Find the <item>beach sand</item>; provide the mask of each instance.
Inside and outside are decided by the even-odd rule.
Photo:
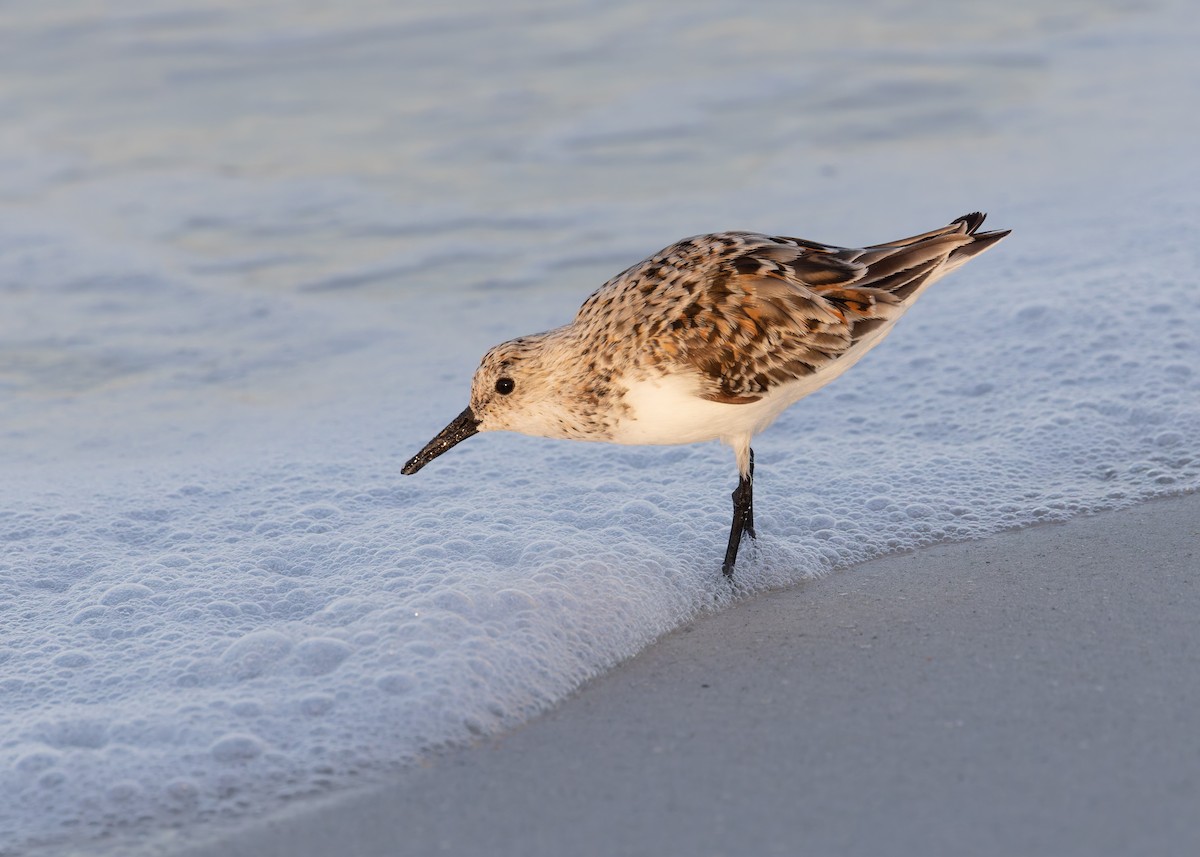
[[[158,841],[153,852],[194,857],[469,854],[524,855],[944,854],[1075,855],[1197,853],[1200,838],[1200,494],[1151,501],[1128,509],[887,557],[790,589],[755,598],[678,630],[586,686],[553,711],[508,734],[435,756],[386,787],[308,803],[204,842],[179,837]]]

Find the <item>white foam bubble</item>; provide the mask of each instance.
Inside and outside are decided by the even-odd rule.
[[[254,735],[242,733],[231,733],[223,736],[211,746],[210,751],[215,760],[222,763],[233,764],[247,762],[261,756],[265,749],[263,742]]]

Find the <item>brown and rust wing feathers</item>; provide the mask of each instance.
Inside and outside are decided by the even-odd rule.
[[[869,335],[895,320],[932,276],[957,266],[1004,236],[1008,232],[976,233],[984,216],[973,212],[940,229],[887,244],[861,248],[840,248],[801,239],[734,232],[700,236],[677,243],[612,279],[584,304],[579,316],[631,314],[639,319],[634,333],[653,360],[694,369],[702,378],[705,399],[736,404],[756,401],[774,387],[812,375],[834,361],[877,340]]]

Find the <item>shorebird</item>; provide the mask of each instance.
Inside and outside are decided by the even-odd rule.
[[[844,248],[803,239],[733,231],[682,239],[609,280],[586,300],[570,325],[500,343],[485,354],[473,378],[469,406],[402,467],[402,474],[413,474],[464,439],[483,431],[506,430],[537,436],[631,444],[682,444],[719,439],[733,448],[739,473],[723,572],[732,577],[742,537],[756,537],[753,516],[754,455],[750,442],[789,406],[840,376],[880,341],[927,287],[1000,241],[1010,230],[978,232],[985,215],[976,211],[923,234],[865,248]]]

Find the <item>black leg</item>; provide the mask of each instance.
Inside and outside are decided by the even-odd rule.
[[[751,538],[756,538],[754,523],[752,495],[752,489],[754,473],[754,454],[752,448],[749,451],[749,478],[746,490],[745,521],[745,529]]]
[[[740,543],[744,533],[752,538],[756,537],[753,520],[753,486],[754,456],[752,448],[749,453],[749,474],[739,476],[739,485],[732,494],[733,506],[733,517],[723,569],[724,574],[728,577],[732,576]]]

